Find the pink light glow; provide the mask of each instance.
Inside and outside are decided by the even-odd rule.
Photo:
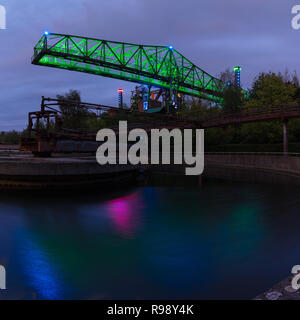
[[[127,196],[109,201],[108,207],[109,215],[118,234],[127,237],[131,237],[135,236],[140,224],[140,209],[138,196],[135,192],[135,194],[131,194]]]

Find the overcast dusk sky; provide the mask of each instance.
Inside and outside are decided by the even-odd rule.
[[[259,72],[296,70],[300,76],[300,31],[292,30],[291,23],[293,5],[300,4],[300,0],[160,0],[21,0],[0,0],[0,5],[6,6],[7,16],[7,29],[0,32],[0,131],[25,128],[27,124],[27,113],[38,109],[42,95],[53,97],[74,88],[81,92],[83,101],[117,106],[117,89],[121,87],[125,89],[125,101],[129,101],[130,93],[135,84],[97,76],[31,65],[31,58],[34,46],[45,30],[56,33],[63,33],[138,44],[161,45],[171,45],[189,59],[207,72],[215,76],[228,67],[242,65],[242,83],[244,88],[249,87]]]

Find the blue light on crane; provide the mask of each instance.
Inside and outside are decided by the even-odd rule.
[[[235,68],[234,66],[235,78],[235,85],[238,87],[240,87],[240,77],[242,68],[240,66],[236,66]]]

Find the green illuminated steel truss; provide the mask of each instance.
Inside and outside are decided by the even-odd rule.
[[[174,49],[170,47],[139,45],[117,42],[60,34],[52,34],[45,33],[35,47],[32,62],[34,64],[94,74],[163,88],[186,94],[200,97],[218,102],[222,100],[223,93],[226,87],[226,83],[210,75],[195,65]]]

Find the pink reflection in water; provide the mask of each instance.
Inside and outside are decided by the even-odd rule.
[[[127,237],[134,237],[136,234],[140,226],[140,220],[142,212],[142,207],[140,199],[140,195],[134,192],[133,194],[112,200],[109,201],[108,206],[108,212],[117,233],[122,236]]]

